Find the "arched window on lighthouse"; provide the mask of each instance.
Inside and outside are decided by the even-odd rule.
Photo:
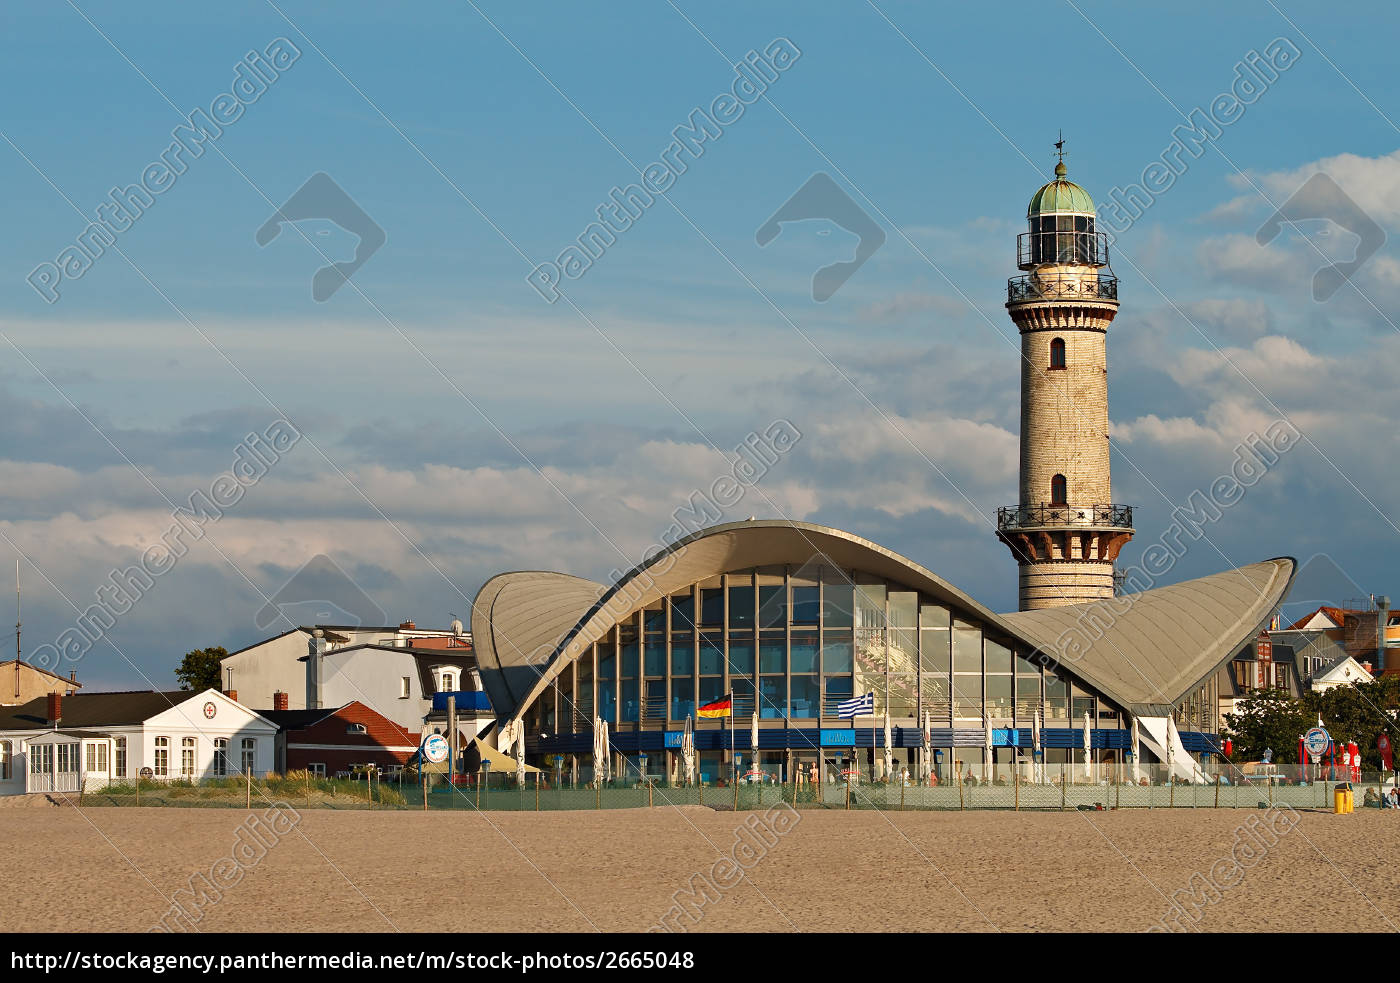
[[[1065,341],[1061,338],[1056,338],[1052,340],[1050,347],[1050,369],[1062,369],[1066,368],[1066,348]]]
[[[1057,474],[1053,476],[1051,483],[1051,503],[1057,505],[1067,504],[1067,484],[1065,476],[1061,474]]]

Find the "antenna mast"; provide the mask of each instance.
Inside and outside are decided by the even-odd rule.
[[[16,640],[15,681],[15,696],[17,700],[20,696],[21,682],[21,607],[20,584],[20,560],[16,558],[16,597],[17,607]]]

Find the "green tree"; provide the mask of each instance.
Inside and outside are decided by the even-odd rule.
[[[1316,719],[1300,702],[1292,699],[1284,691],[1271,689],[1257,692],[1237,702],[1235,712],[1224,714],[1226,736],[1234,743],[1232,759],[1238,762],[1262,760],[1265,749],[1273,749],[1273,761],[1277,763],[1297,763],[1297,739]]]
[[[1400,747],[1400,729],[1396,709],[1400,704],[1400,677],[1386,676],[1369,683],[1338,686],[1321,693],[1308,692],[1298,701],[1277,690],[1260,692],[1238,701],[1235,713],[1225,714],[1225,736],[1233,741],[1236,748],[1233,756],[1237,761],[1260,760],[1266,748],[1273,748],[1273,761],[1280,763],[1298,763],[1298,739],[1320,719],[1334,740],[1340,743],[1355,742],[1362,753],[1363,771],[1378,771],[1381,767],[1381,755],[1375,744],[1381,732],[1387,733],[1394,747]]]
[[[221,659],[229,654],[223,646],[217,646],[190,651],[186,653],[182,661],[175,671],[181,689],[199,691],[209,688],[222,689],[221,666]]]

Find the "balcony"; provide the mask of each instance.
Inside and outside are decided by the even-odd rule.
[[[1113,275],[1100,272],[1035,274],[1010,278],[1008,282],[1008,303],[1068,300],[1103,300],[1116,302],[1118,298],[1117,281]]]
[[[1026,271],[1045,264],[1104,266],[1109,265],[1109,247],[1106,234],[1086,231],[1048,231],[1019,234],[1017,238],[1017,267]]]
[[[1003,507],[997,509],[997,528],[999,532],[1032,529],[1063,528],[1089,528],[1132,529],[1132,506],[1109,504],[1084,505],[1038,503],[1034,504]]]

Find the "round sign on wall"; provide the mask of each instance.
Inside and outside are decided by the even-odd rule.
[[[437,764],[446,760],[450,752],[450,748],[446,739],[439,734],[434,734],[427,737],[423,742],[421,749],[423,758],[430,763]]]
[[[203,707],[203,714],[208,719],[212,719],[216,716],[217,710],[216,704],[212,701],[207,701]]]
[[[1303,738],[1303,744],[1306,751],[1315,758],[1321,757],[1327,750],[1331,742],[1328,732],[1323,727],[1314,727],[1307,731]]]

